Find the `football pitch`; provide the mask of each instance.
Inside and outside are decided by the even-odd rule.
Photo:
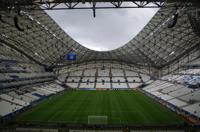
[[[87,123],[96,124],[93,121],[104,124],[118,124],[122,125],[124,124],[128,125],[141,124],[148,124],[146,125],[156,124],[160,125],[165,124],[179,124],[183,122],[179,116],[173,112],[158,103],[145,95],[137,91],[123,91],[119,90],[105,91],[85,91],[67,91],[62,93],[58,95],[53,96],[41,102],[36,106],[25,112],[17,116],[15,120],[21,122],[19,121],[28,122],[42,122],[49,123],[47,122],[78,124],[89,124]]]

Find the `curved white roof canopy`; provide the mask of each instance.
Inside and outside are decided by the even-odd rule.
[[[95,60],[113,60],[139,65],[144,65],[159,68],[163,66],[171,63],[181,57],[185,54],[190,50],[199,45],[200,39],[193,31],[187,13],[190,8],[186,8],[179,13],[178,22],[174,28],[167,28],[167,20],[176,12],[176,8],[171,7],[169,8],[166,7],[159,10],[156,14],[144,28],[141,32],[136,35],[133,39],[123,46],[117,49],[110,51],[100,52],[89,49],[81,45],[75,41],[60,28],[44,11],[38,10],[26,11],[22,13],[24,14],[18,17],[19,21],[18,23],[20,27],[24,29],[24,31],[20,31],[16,27],[13,21],[13,17],[18,15],[14,13],[9,13],[5,11],[0,11],[1,16],[0,27],[0,38],[1,44],[5,44],[14,49],[18,51],[32,60],[38,63],[45,65],[51,66],[64,65],[71,64],[72,62],[66,60],[65,55],[72,52],[77,54],[77,59],[74,63],[78,63],[90,61]],[[14,54],[15,52],[10,53],[4,53],[7,54]],[[2,55],[4,51],[1,51]]]

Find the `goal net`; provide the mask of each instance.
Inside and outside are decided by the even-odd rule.
[[[99,116],[93,115],[89,115],[88,118],[88,124],[107,124],[108,120],[108,117],[106,116]]]

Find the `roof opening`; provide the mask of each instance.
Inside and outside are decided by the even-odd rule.
[[[92,10],[48,10],[46,11],[49,16],[70,36],[76,41],[82,45],[90,49],[98,51],[108,51],[116,49],[124,45],[139,33],[143,28],[150,20],[159,9],[157,8],[139,8],[135,9],[114,9],[100,10],[96,10],[97,17],[95,19],[92,15]],[[64,5],[59,5],[62,6]]]

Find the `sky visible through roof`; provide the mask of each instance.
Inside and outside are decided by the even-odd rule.
[[[98,51],[106,51],[113,50],[120,47],[124,45],[137,35],[150,20],[158,10],[158,8],[135,8],[133,9],[102,9],[96,10],[96,16],[94,19],[93,15],[92,10],[88,9],[89,10],[48,10],[46,11],[49,16],[54,19],[59,26],[70,36],[76,41],[82,45],[90,49]],[[64,4],[59,6],[64,7]],[[83,6],[89,6],[88,4]]]

